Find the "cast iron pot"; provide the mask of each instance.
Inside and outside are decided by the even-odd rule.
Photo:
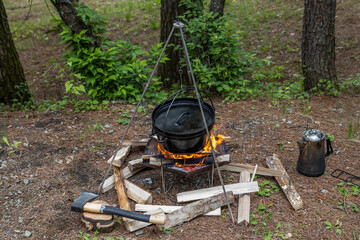
[[[152,113],[152,121],[153,129],[150,138],[154,139],[158,142],[163,145],[166,150],[172,153],[193,153],[202,149],[206,142],[207,135],[197,98],[177,98],[166,101],[156,107]],[[213,128],[215,120],[215,111],[214,107],[205,102],[202,101],[202,106],[209,131]],[[154,137],[155,134],[157,138]]]

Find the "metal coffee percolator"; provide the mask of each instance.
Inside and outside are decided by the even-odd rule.
[[[314,129],[303,131],[302,135],[302,139],[297,142],[299,147],[300,152],[297,164],[297,171],[305,176],[309,176],[314,177],[319,176],[323,174],[325,170],[325,157],[329,156],[333,151],[330,139],[325,138],[325,134],[322,131]],[[326,141],[326,145],[327,151],[325,154],[325,139]]]

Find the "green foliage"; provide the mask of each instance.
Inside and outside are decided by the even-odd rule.
[[[340,236],[342,235],[341,224],[341,223],[338,219],[333,225],[331,222],[327,221],[325,223],[325,229],[331,230],[335,230],[336,233]]]
[[[199,5],[193,6],[192,1],[187,0],[183,0],[182,4],[186,5],[190,10],[185,12],[184,17],[186,24],[185,32],[188,51],[191,59],[194,74],[200,88],[204,90],[206,89],[218,92],[223,97],[227,100],[232,100],[243,99],[257,95],[257,89],[259,86],[259,81],[249,79],[251,68],[262,66],[264,60],[258,59],[252,54],[241,49],[240,35],[238,31],[235,33],[223,16],[219,18],[214,13],[203,10]]]
[[[354,139],[358,136],[358,132],[360,127],[360,117],[354,122],[351,120],[348,125],[348,134],[347,139],[352,140],[350,139]]]
[[[271,194],[271,190],[273,190],[273,192],[279,192],[280,189],[274,184],[270,184],[270,181],[266,180],[263,180],[263,182],[258,184],[259,186],[259,188],[258,195],[263,196],[269,197]]]
[[[360,73],[355,77],[351,76],[344,82],[340,85],[340,87],[341,91],[350,93],[354,93],[356,94],[360,93]]]
[[[5,135],[1,134],[2,136],[0,140],[0,144],[2,142],[6,144],[9,148],[8,156],[9,155],[10,155],[15,152],[18,147],[21,143],[20,141],[14,141],[13,143],[9,143],[8,139]]]
[[[338,89],[339,87],[332,82],[328,80],[324,79],[320,79],[316,87],[312,88],[311,91],[312,92],[323,95],[323,94],[333,96],[337,97],[336,96],[341,93],[340,92]]]
[[[65,43],[70,51],[65,53],[66,65],[71,71],[74,79],[72,79],[66,83],[66,91],[73,94],[78,95],[85,93],[92,99],[101,100],[109,100],[124,99],[130,102],[134,102],[138,100],[148,79],[152,69],[150,66],[155,63],[161,51],[162,43],[152,46],[149,53],[141,49],[141,47],[134,45],[127,41],[120,40],[115,42],[106,40],[102,37],[98,37],[101,47],[95,46],[93,40],[86,36],[86,30],[73,34],[69,27],[63,25],[63,30],[60,34],[62,43]],[[105,20],[83,4],[80,4],[77,8],[79,15],[94,34],[100,34],[105,32]],[[147,97],[160,102],[166,94],[160,88],[161,83],[158,78],[153,78],[152,83],[149,87]],[[166,60],[163,56],[162,63]]]
[[[334,136],[332,134],[328,133],[325,134],[326,136],[331,142],[334,141]]]

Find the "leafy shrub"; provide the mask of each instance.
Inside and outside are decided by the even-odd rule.
[[[134,45],[127,41],[120,40],[115,42],[111,41],[107,41],[104,37],[97,37],[101,45],[100,47],[93,46],[92,40],[84,34],[87,30],[73,34],[69,27],[63,25],[63,30],[60,34],[62,43],[65,43],[70,51],[65,54],[66,64],[73,74],[74,79],[66,83],[66,91],[72,93],[79,95],[85,93],[93,99],[102,100],[106,99],[109,100],[124,99],[128,101],[133,102],[138,100],[148,79],[152,68],[149,66],[153,65],[160,54],[162,44],[153,45],[149,53],[145,51],[139,46]],[[79,15],[94,34],[100,34],[106,32],[104,26],[106,23],[104,18],[99,16],[94,12],[83,4],[76,7]],[[149,87],[146,97],[160,101],[164,95],[164,92],[160,90],[160,83],[158,78],[153,78],[153,82]],[[166,60],[163,56],[162,63]]]
[[[217,14],[203,10],[201,15],[198,8],[202,6],[193,5],[190,0],[184,0],[181,2],[187,6],[191,6],[191,10],[186,11],[183,18],[186,22],[185,32],[188,51],[191,59],[194,73],[196,79],[199,83],[199,87],[203,89],[209,89],[217,92],[227,100],[232,100],[243,99],[256,95],[260,82],[256,80],[249,79],[251,70],[253,68],[261,66],[264,60],[255,58],[255,55],[245,51],[240,48],[241,45],[239,32],[234,32],[224,17],[217,17]]]

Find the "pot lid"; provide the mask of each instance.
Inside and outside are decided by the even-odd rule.
[[[187,135],[197,133],[205,129],[200,109],[198,104],[191,104],[185,102],[180,104],[173,104],[170,109],[166,118],[168,107],[163,110],[157,115],[154,123],[156,128],[167,133],[181,135]],[[206,122],[209,128],[213,121],[213,117],[208,108],[203,105],[204,114]]]

